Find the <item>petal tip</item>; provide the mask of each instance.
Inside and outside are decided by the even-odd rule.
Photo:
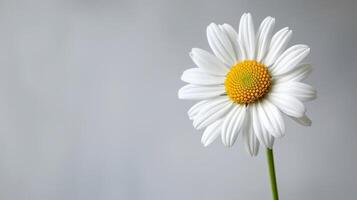
[[[179,89],[177,93],[177,97],[180,99],[183,99],[182,94],[182,89],[183,88]]]
[[[251,150],[248,151],[248,152],[251,157],[256,157],[258,153]]]
[[[207,141],[202,141],[201,139],[201,142],[203,146],[203,147],[207,148],[211,143],[210,143]]]

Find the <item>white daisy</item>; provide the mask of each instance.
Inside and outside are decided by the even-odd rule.
[[[194,127],[199,130],[205,129],[201,140],[204,146],[208,146],[220,135],[224,145],[230,147],[235,143],[237,136],[241,134],[248,151],[252,155],[257,155],[260,143],[271,149],[275,139],[283,136],[285,132],[285,125],[282,114],[283,113],[305,126],[311,125],[311,121],[306,115],[305,102],[316,98],[316,91],[310,85],[300,82],[308,76],[311,71],[311,65],[299,63],[310,53],[308,45],[298,44],[286,49],[292,34],[291,30],[287,27],[280,30],[273,35],[275,19],[267,16],[262,22],[256,34],[255,32],[252,18],[250,13],[244,13],[240,20],[238,33],[228,24],[218,25],[211,23],[207,28],[208,41],[214,55],[202,49],[194,48],[190,53],[191,58],[198,67],[189,69],[183,72],[182,80],[190,84],[181,88],[178,93],[179,99],[200,100],[188,112],[189,117],[193,122]]]

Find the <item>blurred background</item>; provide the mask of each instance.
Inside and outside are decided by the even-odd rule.
[[[264,17],[270,15],[276,18],[276,30],[288,25],[294,32],[291,44],[304,43],[309,45],[312,51],[307,61],[313,64],[314,70],[307,82],[317,88],[319,98],[307,105],[309,115],[313,121],[312,128],[303,127],[286,118],[287,135],[275,143],[276,167],[281,198],[290,200],[313,199],[334,200],[338,199],[353,200],[357,195],[357,122],[356,62],[357,32],[357,0],[277,0],[269,1],[233,0],[167,1],[163,0],[141,1],[50,0],[32,1],[0,0],[0,199],[9,200],[118,200],[186,200],[203,199],[207,200],[270,199],[270,193],[264,148],[257,157],[252,158],[247,154],[240,139],[233,148],[226,149],[219,140],[206,149],[200,143],[201,132],[194,130],[186,112],[194,102],[177,100],[177,90],[185,84],[180,81],[181,72],[194,65],[187,54],[193,46],[209,50],[205,30],[209,22],[228,23],[237,28],[241,14],[247,11],[252,13],[257,27]]]

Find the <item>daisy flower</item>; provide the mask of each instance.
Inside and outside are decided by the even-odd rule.
[[[201,142],[207,147],[220,135],[223,144],[228,147],[234,144],[238,135],[242,135],[247,150],[253,156],[258,154],[260,143],[271,150],[275,139],[284,136],[285,132],[284,114],[290,117],[300,124],[307,126],[311,125],[311,121],[306,115],[306,109],[304,102],[316,99],[316,91],[310,85],[301,82],[311,73],[311,65],[300,63],[309,54],[310,48],[303,44],[297,44],[287,48],[288,43],[292,35],[292,31],[287,27],[280,30],[273,34],[275,19],[269,16],[263,20],[257,32],[255,30],[251,13],[244,13],[240,20],[238,33],[228,24],[219,25],[212,23],[207,27],[207,36],[209,45],[213,53],[197,48],[192,49],[190,56],[197,67],[189,69],[183,72],[181,79],[188,84],[179,90],[178,95],[179,99],[199,100],[188,112],[189,117],[193,122],[193,126],[199,130],[204,130]]]

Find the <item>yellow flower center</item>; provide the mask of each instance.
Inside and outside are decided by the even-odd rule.
[[[271,85],[271,77],[268,70],[266,66],[256,61],[252,60],[245,60],[240,62],[233,65],[227,75],[224,83],[226,92],[229,98],[233,101],[239,104],[247,104],[252,103],[258,100],[264,96],[269,90]]]

